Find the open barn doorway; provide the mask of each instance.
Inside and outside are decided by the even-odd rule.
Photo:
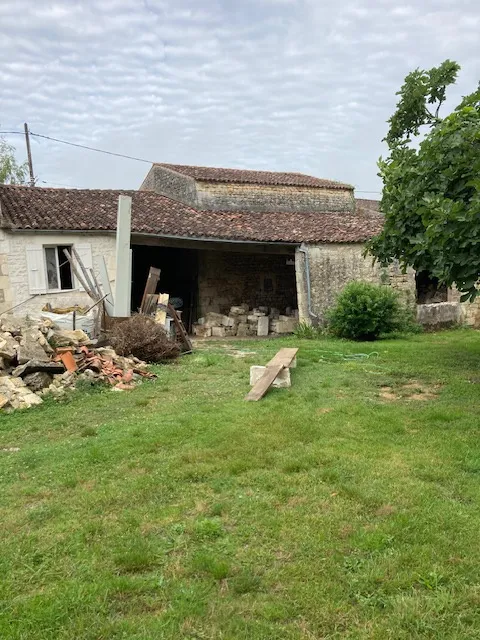
[[[194,249],[175,248],[160,246],[132,245],[132,297],[131,304],[132,312],[138,311],[141,303],[145,285],[150,267],[155,267],[161,270],[160,280],[157,289],[157,293],[168,293],[175,307],[182,312],[182,319],[188,332],[191,328],[191,325],[195,319],[197,299],[198,261],[198,252]]]
[[[187,331],[191,334],[194,324],[202,317],[211,312],[228,316],[233,306],[245,306],[249,311],[275,319],[283,316],[296,317],[297,301],[294,248],[260,245],[245,246],[236,244],[218,243],[213,244],[200,241],[192,241],[189,246],[165,246],[161,244],[148,244],[132,243],[132,312],[138,311],[142,298],[150,267],[156,267],[162,271],[156,293],[168,293],[176,308],[182,312],[181,316]],[[246,311],[245,316],[252,315]]]

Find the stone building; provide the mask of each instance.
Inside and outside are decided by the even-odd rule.
[[[418,286],[413,271],[403,275],[397,268],[382,269],[363,256],[363,243],[381,229],[382,221],[377,202],[355,199],[351,185],[299,174],[154,164],[138,191],[57,189],[0,185],[0,313],[17,306],[17,314],[36,313],[47,301],[56,307],[89,302],[63,257],[63,249],[74,245],[87,267],[95,267],[97,257],[104,256],[114,289],[116,216],[118,196],[124,194],[132,196],[132,310],[138,308],[149,266],[161,268],[160,290],[183,300],[184,319],[189,326],[208,311],[225,312],[230,306],[246,303],[253,307],[299,308],[300,321],[322,323],[326,311],[349,280],[364,280],[389,284],[397,288],[412,301],[416,299]],[[472,325],[476,319],[477,308],[469,304],[466,318]],[[455,292],[445,292],[447,299],[454,299]]]

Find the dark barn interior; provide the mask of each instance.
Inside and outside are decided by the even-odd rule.
[[[132,245],[133,254],[132,263],[132,311],[138,311],[142,299],[145,283],[147,279],[150,267],[156,267],[162,270],[157,292],[168,293],[170,297],[180,299],[183,303],[178,305],[182,312],[182,318],[188,330],[194,319],[197,290],[198,252],[193,249],[175,248],[160,246]]]
[[[171,298],[176,298],[186,327],[189,332],[193,323],[209,311],[228,313],[231,306],[247,303],[252,308],[262,306],[278,308],[281,314],[288,307],[295,309],[297,305],[297,298],[293,247],[273,250],[266,246],[250,250],[234,245],[227,247],[223,244],[217,249],[205,248],[197,243],[198,249],[193,241],[190,247],[180,247],[134,244],[132,266],[132,311],[137,311],[141,303],[143,292],[150,267],[158,267],[161,272],[157,293],[168,293]]]

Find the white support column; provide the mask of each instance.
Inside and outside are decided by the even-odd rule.
[[[129,270],[128,289],[127,296],[129,313],[127,314],[130,316],[132,293],[132,274],[133,250],[129,248]]]
[[[130,294],[131,290],[131,268],[130,247],[131,225],[131,208],[132,200],[130,196],[120,195],[118,201],[117,227],[116,238],[116,273],[115,280],[114,317],[125,317],[130,316],[131,306]]]

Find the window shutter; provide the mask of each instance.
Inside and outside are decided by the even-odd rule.
[[[93,266],[91,244],[76,244],[74,246],[83,264],[87,270],[90,276],[90,270]],[[78,290],[84,291],[84,289],[75,278]]]
[[[28,277],[29,292],[31,295],[38,294],[42,294],[47,292],[46,275],[46,271],[43,246],[31,245],[26,245],[26,254]]]

